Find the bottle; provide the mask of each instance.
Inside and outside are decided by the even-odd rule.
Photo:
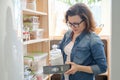
[[[60,49],[57,49],[57,45],[53,44],[55,45],[52,45],[52,50],[50,52],[50,61],[51,65],[63,65],[63,57]]]

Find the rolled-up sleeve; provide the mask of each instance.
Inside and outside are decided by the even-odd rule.
[[[106,72],[107,68],[107,63],[104,49],[104,45],[100,40],[97,44],[96,42],[93,46],[92,44],[91,48],[92,56],[95,61],[96,64],[91,66],[91,68],[94,74],[98,74]]]

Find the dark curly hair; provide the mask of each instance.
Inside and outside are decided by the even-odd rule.
[[[85,22],[86,26],[85,31],[88,32],[94,31],[96,26],[92,13],[88,7],[83,3],[78,3],[74,5],[67,10],[65,17],[66,22],[66,24],[68,20],[68,16],[72,16],[79,15],[81,19],[83,19]]]

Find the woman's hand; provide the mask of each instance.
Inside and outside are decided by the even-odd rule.
[[[77,72],[78,71],[78,67],[81,65],[76,64],[73,62],[66,62],[66,64],[70,64],[71,66],[71,67],[67,72],[66,70],[65,74],[73,74]]]
[[[66,62],[66,64],[70,64],[71,66],[71,67],[67,72],[66,70],[65,74],[74,74],[78,71],[86,72],[89,73],[93,73],[92,68],[91,70],[91,66],[87,66],[79,65],[73,62]]]

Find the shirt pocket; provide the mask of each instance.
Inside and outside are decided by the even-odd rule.
[[[90,53],[89,49],[86,47],[77,47],[75,51],[75,55],[73,61],[78,64],[83,64],[85,60],[89,57]]]

